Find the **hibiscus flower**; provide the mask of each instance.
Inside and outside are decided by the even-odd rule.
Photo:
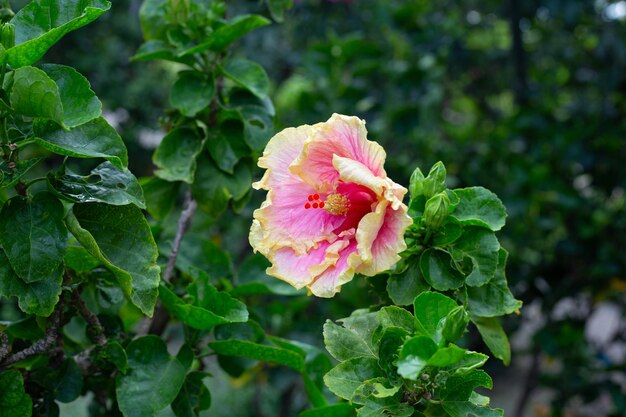
[[[255,211],[249,238],[253,248],[268,258],[273,263],[266,273],[287,282],[296,288],[307,287],[315,296],[332,298],[356,273],[371,276],[389,269],[400,259],[398,254],[405,249],[404,231],[412,222],[402,201],[407,190],[388,178],[384,169],[385,151],[378,143],[367,140],[365,122],[356,117],[334,114],[327,122],[285,129],[274,136],[269,142],[257,165],[267,170],[261,180],[253,184],[253,188],[268,190],[267,198],[260,208]]]

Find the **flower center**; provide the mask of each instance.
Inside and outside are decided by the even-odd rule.
[[[347,215],[350,207],[350,200],[343,194],[334,193],[329,195],[328,196],[325,201],[321,201],[319,194],[312,194],[307,197],[308,201],[304,204],[304,208],[307,209],[314,208],[312,209],[322,208],[332,215],[343,216]]]

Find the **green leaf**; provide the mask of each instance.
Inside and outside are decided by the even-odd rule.
[[[268,113],[266,109],[260,106],[252,105],[247,105],[239,108],[240,113],[244,124],[244,139],[246,144],[253,150],[263,150],[274,132],[273,129],[273,119]]]
[[[433,236],[432,245],[438,247],[442,247],[450,244],[454,242],[459,238],[460,238],[463,232],[463,228],[455,218],[448,217],[442,227],[437,230]]]
[[[357,410],[357,417],[386,417],[390,416],[399,417],[409,417],[414,416],[415,411],[414,407],[409,404],[401,403],[399,399],[395,398],[386,398],[382,399],[368,399],[363,407]]]
[[[140,184],[143,190],[148,213],[157,220],[163,220],[174,208],[177,199],[180,183],[166,181],[156,177],[146,177],[140,179]]]
[[[209,106],[213,98],[215,91],[215,84],[211,74],[203,74],[193,71],[181,71],[170,92],[170,102],[173,107],[177,109],[184,115],[189,117],[193,117],[199,112]]]
[[[168,15],[168,10],[169,0],[147,0],[142,3],[139,11],[140,23],[145,40],[159,39],[163,38],[169,22]]]
[[[156,150],[153,155],[153,162],[160,168],[155,171],[155,175],[167,181],[183,181],[190,184],[194,182],[194,177],[196,169],[196,159],[203,147],[203,142],[193,130],[182,128],[172,130],[163,139]]]
[[[427,364],[428,366],[443,367],[447,367],[455,364],[459,362],[465,355],[467,351],[464,349],[452,344],[446,347],[440,348],[429,358]]]
[[[511,359],[511,352],[508,338],[501,325],[497,317],[472,317],[472,321],[477,327],[481,335],[483,340],[495,357],[503,361],[504,364],[508,366]]]
[[[16,196],[5,203],[0,212],[0,242],[15,273],[26,283],[32,283],[46,279],[58,269],[62,262],[66,249],[68,236],[66,227],[63,223],[64,209],[60,201],[53,195],[47,192],[40,192],[31,200]]]
[[[199,44],[180,53],[179,56],[185,56],[203,52],[207,50],[220,51],[224,49],[229,45],[242,37],[254,29],[268,25],[270,21],[262,16],[258,15],[239,15],[209,34],[206,40]]]
[[[441,405],[451,417],[466,417],[470,415],[477,417],[503,417],[504,413],[502,409],[490,409],[492,408],[477,405],[470,402],[445,402]]]
[[[407,261],[407,267],[401,272],[397,274],[391,274],[387,282],[387,291],[394,304],[401,306],[411,305],[417,295],[430,289],[430,287],[424,280],[421,274],[418,262],[412,258]]]
[[[228,253],[206,238],[187,234],[182,241],[176,263],[177,267],[182,271],[187,272],[193,275],[199,271],[214,279],[228,277],[231,273],[231,261]],[[170,254],[170,250],[165,250],[161,252]]]
[[[166,42],[159,40],[148,40],[140,46],[135,54],[131,59],[132,62],[161,59],[178,62],[179,60],[174,53],[174,49]],[[145,5],[148,2],[144,2]]]
[[[444,326],[442,332],[443,337],[449,342],[453,342],[459,339],[463,334],[469,322],[469,315],[466,311],[463,306],[458,306],[449,313],[446,318]]]
[[[128,370],[128,358],[126,352],[118,341],[114,340],[109,340],[106,345],[102,346],[98,351],[97,349],[96,360],[99,361],[104,361],[113,364],[117,370],[124,374],[126,374]]]
[[[407,340],[402,347],[399,354],[397,365],[398,373],[404,378],[412,380],[416,380],[424,369],[428,364],[429,359],[434,355],[437,350],[437,346],[431,338],[426,336],[418,336]]]
[[[30,417],[32,414],[32,401],[30,396],[26,394],[24,387],[24,381],[21,373],[16,370],[9,370],[0,373],[0,408],[2,417]]]
[[[505,249],[500,249],[498,256],[498,266],[494,277],[488,284],[475,288],[467,287],[468,305],[468,311],[473,315],[484,317],[492,317],[506,315],[521,309],[522,302],[514,298],[508,286],[505,274],[506,262],[509,253]]]
[[[126,168],[120,170],[107,161],[94,168],[88,176],[77,175],[69,171],[63,174],[49,173],[48,178],[48,184],[58,195],[71,201],[84,203],[91,202],[101,202],[113,205],[121,205],[134,204],[138,207],[144,209],[145,207],[143,192],[135,176]]]
[[[0,296],[8,297],[15,296],[18,298],[18,304],[20,309],[26,313],[46,317],[52,313],[56,304],[58,303],[61,290],[63,267],[60,266],[48,276],[39,281],[28,284],[18,277],[11,268],[4,251],[0,249]]]
[[[493,232],[483,228],[473,227],[466,227],[464,233],[461,238],[455,242],[451,252],[452,256],[455,260],[462,260],[469,259],[471,263],[471,272],[466,278],[466,284],[473,287],[478,287],[487,283],[494,277],[498,263],[498,252],[500,245]]]
[[[367,344],[369,349],[376,357],[378,354],[378,348],[377,343],[374,343],[374,334],[380,325],[377,312],[366,312],[366,310],[356,310],[349,317],[338,320],[343,326],[345,328],[353,332]]]
[[[293,0],[266,0],[272,18],[278,22],[282,22],[284,18],[284,12],[292,7],[293,3]]]
[[[238,161],[244,156],[248,155],[250,151],[249,147],[244,143],[244,135],[239,124],[235,124],[236,128],[228,128],[232,124],[224,124],[218,129],[213,129],[208,132],[208,137],[206,142],[207,148],[213,160],[221,170],[230,174],[234,174],[234,168]]]
[[[42,131],[36,139],[37,144],[55,153],[78,158],[93,158],[100,157],[109,161],[119,169],[124,169],[128,164],[127,150],[122,140],[114,128],[109,125],[104,119],[100,117],[69,130],[59,127],[55,129]]]
[[[87,250],[115,275],[119,285],[135,305],[141,309],[144,314],[151,316],[156,302],[158,287],[160,280],[160,270],[156,262],[158,255],[158,251],[149,226],[140,209],[133,205],[115,206],[99,203],[76,204],[66,217],[66,223],[70,231]]]
[[[66,34],[90,23],[110,8],[110,2],[103,0],[58,0],[51,2],[47,0],[34,0],[19,11],[10,22],[15,26],[15,40],[16,46],[7,50],[8,62],[13,68],[29,65],[39,60],[49,48],[55,44]]]
[[[197,417],[199,412],[208,409],[211,404],[211,395],[204,381],[210,374],[198,371],[195,371],[188,374],[182,387],[178,395],[171,405],[172,410],[177,417]]]
[[[83,376],[80,369],[73,358],[67,358],[61,365],[48,379],[53,385],[53,389],[56,400],[63,403],[69,403],[75,400],[79,397],[83,388]]]
[[[72,238],[73,242],[68,245],[64,258],[65,267],[80,273],[90,271],[100,265],[100,261],[95,258],[82,246],[77,246],[78,243]]]
[[[60,93],[57,84],[43,71],[37,68],[31,67],[23,67],[14,71],[13,82],[10,93],[10,103],[12,108],[18,113],[26,116],[49,119],[54,121],[61,125],[64,123],[64,113]]]
[[[128,358],[129,372],[125,375],[118,375],[116,379],[116,395],[120,409],[125,417],[146,417],[155,416],[156,412],[165,408],[174,401],[185,381],[186,369],[180,361],[168,353],[166,344],[157,336],[146,336],[134,340],[127,346],[126,351]]]
[[[91,89],[90,85],[87,79],[74,69],[68,66],[52,64],[46,64],[41,67],[46,74],[56,83],[60,94],[60,99],[62,103],[63,115],[63,124],[67,127],[74,127],[83,124],[100,116],[102,112],[102,104],[95,94]]]
[[[354,406],[350,404],[346,403],[340,403],[317,408],[303,411],[297,415],[299,417],[356,417]]]
[[[401,328],[407,331],[408,333],[413,334],[420,331],[421,329],[414,316],[414,315],[405,309],[397,306],[387,306],[380,309],[377,314],[377,317],[380,323],[380,328],[376,331],[383,330],[388,327],[393,326]]]
[[[468,401],[472,393],[476,388],[481,387],[491,389],[493,385],[492,380],[487,373],[481,370],[474,370],[468,373],[455,373],[447,378],[440,394],[441,398],[445,401]]]
[[[7,188],[10,188],[16,185],[27,172],[38,163],[45,158],[34,158],[32,159],[18,161],[15,168],[11,169],[8,168],[7,163],[4,159],[0,160],[0,190]]]
[[[506,209],[499,198],[492,192],[482,187],[469,187],[471,188],[457,189],[453,191],[459,198],[460,200],[452,215],[463,224],[479,226],[488,228],[493,231],[498,231],[505,225],[506,217]]]
[[[265,345],[243,340],[229,339],[231,340],[222,340],[209,343],[209,347],[218,354],[229,356],[237,356],[285,366],[300,372],[304,371],[304,358],[299,354],[287,349]]]
[[[369,398],[386,398],[395,396],[402,387],[402,384],[394,386],[388,387],[389,381],[383,377],[378,377],[363,382],[356,390],[351,400],[352,403],[363,404],[367,403]]]
[[[452,266],[452,259],[447,252],[429,248],[423,252],[420,258],[420,269],[426,281],[435,289],[439,291],[446,291],[459,288],[464,285],[465,277]]]
[[[392,384],[402,383],[396,371],[396,364],[401,346],[410,335],[406,330],[395,326],[391,326],[386,328],[382,334],[378,347],[379,361],[379,365],[386,375]]]
[[[265,98],[269,92],[269,79],[264,69],[259,64],[246,59],[239,58],[228,60],[222,68],[223,74],[237,84],[246,89],[261,99]]]
[[[327,387],[336,395],[349,401],[353,397],[355,392],[364,381],[379,377],[383,377],[382,371],[379,366],[375,358],[358,357],[347,360],[341,363],[327,373],[324,377],[324,381]]]
[[[441,340],[443,328],[445,324],[445,319],[451,311],[453,311],[457,306],[456,302],[450,298],[442,294],[433,292],[425,292],[416,297],[414,304],[414,313],[418,321],[424,329],[426,333],[437,343]]]
[[[252,181],[252,174],[249,164],[245,161],[241,161],[235,166],[233,175],[228,174],[218,169],[213,162],[201,157],[197,168],[195,180],[192,186],[192,193],[200,208],[204,211],[213,216],[217,216],[223,212],[227,207],[230,199],[237,200],[243,198],[250,189]]]
[[[362,338],[363,335],[335,324],[327,320],[323,327],[324,343],[327,350],[334,358],[340,361],[344,361],[356,357],[368,357],[377,358],[377,353],[371,349],[370,345]]]
[[[211,285],[207,281],[202,284],[201,300],[196,299],[191,303],[187,303],[181,299],[166,287],[161,285],[159,291],[159,297],[165,306],[172,315],[185,323],[190,327],[201,330],[207,330],[212,328],[217,325],[235,322],[244,322],[248,320],[248,313],[245,304],[242,303],[230,297],[227,293],[219,292]],[[191,285],[188,291],[198,293],[197,285],[193,289]]]
[[[463,357],[459,362],[455,363],[452,368],[458,370],[461,374],[477,368],[481,367],[490,357],[486,355],[481,353],[471,351],[467,351]]]

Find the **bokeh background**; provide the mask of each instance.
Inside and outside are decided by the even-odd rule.
[[[262,64],[271,76],[277,128],[326,120],[333,112],[357,115],[367,120],[370,138],[379,141],[388,150],[387,171],[394,180],[405,185],[416,165],[426,172],[439,159],[447,165],[449,186],[483,185],[498,194],[508,208],[508,223],[499,236],[510,253],[508,277],[515,296],[525,302],[520,315],[506,318],[505,327],[512,339],[513,361],[507,368],[492,358],[487,371],[494,376],[493,405],[505,408],[506,417],[583,417],[626,416],[626,215],[626,1],[590,0],[296,0],[285,21],[251,33],[236,50]],[[88,77],[104,105],[107,119],[117,128],[129,147],[131,169],[138,177],[152,174],[151,153],[164,133],[158,122],[168,105],[167,96],[178,67],[160,62],[133,63],[129,60],[143,40],[137,17],[141,0],[114,0],[112,10],[93,24],[67,37],[47,55],[47,61],[71,64]],[[291,416],[307,404],[300,380],[292,371],[260,365],[245,369],[237,364],[221,364],[231,376],[215,367],[212,385],[213,404],[206,416]],[[268,333],[321,346],[323,321],[345,317],[354,309],[382,302],[375,293],[385,282],[362,280],[348,284],[334,300],[318,300],[281,289],[283,295],[259,296],[247,301],[255,309],[256,319]],[[252,211],[263,200],[263,193],[257,193],[238,216],[230,212],[217,220],[197,215],[188,239],[208,239],[228,249],[227,262],[241,281],[263,273],[264,261],[252,255],[246,238]],[[266,11],[259,1],[229,1],[232,11]],[[80,403],[63,407],[62,415],[81,416]],[[179,215],[159,224],[164,240]],[[486,350],[472,333],[465,342],[475,350]],[[178,336],[172,333],[167,336],[174,345]]]

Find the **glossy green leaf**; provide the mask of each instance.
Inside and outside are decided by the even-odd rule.
[[[433,236],[432,245],[436,247],[442,247],[450,244],[454,242],[463,235],[463,228],[456,219],[452,217],[448,217],[442,227],[439,228]]]
[[[98,157],[103,158],[109,161],[119,169],[125,168],[128,164],[127,150],[122,140],[114,128],[109,125],[103,118],[96,118],[96,119],[69,130],[59,127],[41,132],[36,140],[37,144],[55,153],[78,158],[94,158]]]
[[[433,292],[425,292],[416,297],[414,304],[414,313],[418,321],[423,327],[425,331],[435,342],[439,343],[442,337],[442,333],[446,318],[450,312],[454,310],[457,306],[456,302],[450,298],[442,294]]]
[[[197,417],[200,411],[209,409],[211,402],[211,395],[204,381],[210,374],[198,371],[195,371],[188,374],[182,387],[178,395],[171,405],[172,410],[177,417]]]
[[[452,260],[450,255],[446,252],[430,248],[423,252],[420,258],[420,269],[425,280],[435,289],[439,291],[446,291],[459,288],[464,284],[465,278],[461,273],[452,266]]]
[[[369,398],[386,398],[395,396],[399,392],[403,385],[388,386],[390,381],[383,377],[379,377],[373,379],[364,381],[357,389],[354,394],[351,401],[358,404],[365,404]]]
[[[498,266],[494,277],[488,284],[475,288],[467,287],[468,305],[468,311],[473,315],[484,317],[494,317],[509,314],[520,309],[522,305],[522,302],[514,298],[508,286],[505,274],[506,264],[508,254],[505,249],[500,249],[498,256]]]
[[[479,287],[489,282],[495,275],[498,263],[498,252],[500,245],[493,232],[480,227],[466,227],[463,236],[456,241],[452,249],[452,255],[455,260],[464,260],[468,259],[471,266],[471,272],[466,278],[466,284],[473,287]]]
[[[401,306],[411,305],[417,295],[431,288],[423,278],[417,261],[411,259],[407,261],[407,266],[402,272],[395,274],[391,274],[387,282],[387,291],[394,304]]]
[[[126,351],[128,358],[129,372],[125,375],[118,374],[116,378],[116,395],[120,409],[125,417],[146,417],[155,416],[156,412],[166,407],[174,401],[185,381],[186,369],[179,360],[168,353],[166,344],[158,337],[152,335],[133,340],[127,347]]]
[[[124,292],[136,306],[140,308],[144,314],[151,316],[156,302],[158,287],[160,279],[160,269],[156,262],[158,255],[158,251],[149,226],[140,209],[133,205],[119,206],[114,206],[98,203],[76,204],[66,218],[67,227],[76,238],[91,254],[102,262],[115,276]]]
[[[61,265],[66,249],[68,237],[67,230],[63,222],[64,208],[60,201],[52,194],[45,192],[40,192],[31,199],[16,196],[5,203],[0,212],[0,242],[13,269],[17,275],[27,283],[31,283],[47,279]]]
[[[63,126],[64,118],[63,106],[58,86],[45,72],[40,69],[32,67],[23,67],[14,71],[13,78],[13,83],[10,92],[10,103],[12,108],[18,113],[27,116],[48,119],[52,120]]]
[[[398,358],[399,352],[401,347],[407,339],[411,336],[406,330],[395,326],[391,326],[386,328],[380,337],[378,353],[379,355],[379,365],[384,372],[391,383],[396,384],[396,381],[400,383],[395,364]]]
[[[481,335],[483,340],[495,357],[503,361],[504,365],[509,365],[511,358],[511,351],[508,338],[501,325],[497,317],[473,317],[472,320],[477,327]]]
[[[55,44],[66,34],[82,27],[93,21],[110,8],[111,3],[105,0],[57,0],[52,2],[45,0],[34,0],[19,11],[10,22],[15,25],[15,46],[7,50],[8,63],[14,68],[29,65],[39,60],[49,48]]]
[[[100,202],[112,205],[122,205],[133,204],[141,208],[145,208],[143,192],[135,176],[126,168],[120,170],[107,161],[94,168],[88,176],[77,175],[68,171],[64,174],[49,173],[48,178],[48,184],[57,194],[70,201],[83,203],[90,202]]]
[[[193,71],[183,71],[178,74],[178,78],[175,82],[170,92],[170,102],[173,107],[177,109],[184,115],[189,117],[193,117],[202,110],[208,107],[212,101],[215,91],[215,82],[210,74],[203,75]]]
[[[140,178],[140,184],[143,189],[147,210],[151,216],[158,220],[162,220],[170,214],[174,208],[177,198],[180,186],[180,183],[166,181],[156,177]]]
[[[380,324],[377,312],[369,312],[365,310],[356,310],[349,317],[338,320],[338,322],[342,324],[343,327],[353,332],[367,344],[370,351],[374,352],[375,356],[377,356],[378,347],[376,343],[374,343],[374,335]]]
[[[370,398],[365,402],[364,406],[357,410],[357,417],[385,417],[389,416],[400,417],[409,417],[414,416],[415,408],[409,404],[401,403],[399,399],[395,398],[374,399]]]
[[[190,273],[198,271],[201,274],[207,274],[212,279],[224,278],[231,274],[231,262],[229,254],[214,243],[207,239],[189,234],[183,238],[176,263],[177,267],[182,271]],[[161,251],[169,254],[170,250]]]
[[[504,413],[502,409],[492,409],[488,407],[476,405],[468,401],[447,401],[442,403],[443,409],[447,412],[450,417],[466,417],[470,415],[477,417],[503,417]]]
[[[453,365],[459,362],[465,355],[467,351],[464,349],[452,344],[446,347],[440,348],[429,358],[427,364],[428,366],[443,367],[448,367]]]
[[[493,231],[499,231],[505,224],[507,215],[506,210],[500,199],[492,192],[482,187],[471,187],[467,188],[454,190],[454,193],[459,197],[460,201],[456,207],[452,215],[462,223],[469,225],[474,225],[488,228]]]
[[[0,411],[2,417],[30,417],[32,414],[32,401],[30,396],[26,394],[24,387],[24,382],[22,374],[16,370],[8,370],[0,373]]]
[[[246,59],[238,58],[228,60],[221,69],[224,75],[242,87],[248,90],[255,95],[262,99],[268,95],[269,91],[269,79],[264,69],[259,64]]]
[[[393,326],[401,328],[412,334],[421,331],[421,329],[414,315],[404,308],[396,306],[385,306],[378,311],[377,316],[378,320],[380,323],[380,327],[377,331],[381,329],[383,330],[388,327]]]
[[[229,356],[237,356],[285,366],[300,372],[304,370],[304,359],[301,355],[290,350],[256,343],[243,340],[229,339],[231,340],[222,340],[209,343],[209,347],[218,354]]]
[[[344,361],[356,357],[370,357],[377,358],[377,353],[371,349],[370,345],[363,338],[363,334],[359,334],[353,331],[337,325],[327,320],[323,328],[324,344],[329,353],[336,359],[340,361]]]
[[[98,361],[104,361],[113,364],[117,370],[124,374],[128,371],[128,358],[126,352],[118,341],[114,340],[110,340],[103,346],[97,350],[96,359]]]
[[[327,373],[324,377],[325,385],[336,395],[349,401],[353,397],[355,392],[364,381],[379,377],[383,377],[382,371],[379,366],[375,358],[358,357],[347,360],[341,363]]]
[[[63,278],[63,267],[60,266],[48,276],[39,281],[28,284],[18,277],[11,268],[7,258],[3,250],[0,250],[0,296],[9,297],[14,296],[18,298],[18,305],[21,310],[26,313],[46,317],[52,314],[55,306],[58,302]]]
[[[250,189],[252,181],[252,174],[249,166],[245,161],[241,161],[235,166],[233,175],[228,174],[218,169],[212,161],[200,155],[194,183],[192,185],[192,193],[200,208],[212,216],[216,216],[222,213],[228,206],[229,199],[238,200],[243,198]]]
[[[466,311],[464,307],[458,306],[449,313],[446,318],[445,323],[443,327],[442,334],[445,340],[452,342],[456,341],[462,336],[465,331],[470,319],[469,315]]]
[[[27,172],[44,158],[35,158],[31,159],[18,161],[15,168],[11,169],[8,168],[7,163],[4,159],[0,160],[0,189],[10,188],[16,185]]]
[[[80,395],[82,391],[84,382],[82,372],[73,358],[66,358],[58,369],[47,379],[52,383],[54,395],[56,400],[63,403],[68,403],[77,399]]]
[[[41,67],[46,74],[56,83],[59,91],[63,112],[63,124],[67,127],[71,128],[87,122],[100,116],[102,112],[102,104],[90,87],[88,80],[74,69],[68,66],[53,64],[46,64]]]
[[[254,29],[268,25],[271,21],[259,15],[241,15],[235,17],[230,21],[221,26],[209,34],[206,40],[199,44],[180,53],[179,56],[185,56],[206,51],[206,50],[221,51],[229,45],[245,35]]]
[[[303,411],[297,417],[356,417],[354,406],[350,404],[346,403],[340,403],[317,408]]]
[[[434,355],[437,350],[437,346],[433,340],[427,336],[418,336],[407,340],[402,347],[399,354],[397,365],[399,374],[406,379],[416,380],[427,365],[430,358]]]
[[[274,132],[273,129],[273,121],[272,116],[269,115],[266,109],[260,106],[252,105],[247,105],[239,108],[244,125],[244,139],[247,145],[253,150],[263,150]]]
[[[234,167],[241,158],[249,154],[250,150],[244,140],[244,134],[239,123],[225,123],[218,129],[209,130],[206,143],[208,151],[220,170],[230,174],[234,174]]]
[[[173,130],[166,135],[161,142],[153,155],[153,162],[160,168],[155,171],[155,175],[167,181],[183,181],[189,183],[193,183],[196,169],[196,158],[201,151],[203,146],[203,142],[193,130],[184,128]]]
[[[66,268],[71,269],[77,272],[88,272],[100,265],[100,261],[92,256],[84,247],[78,245],[78,244],[74,239],[68,246],[64,258],[64,263]]]

